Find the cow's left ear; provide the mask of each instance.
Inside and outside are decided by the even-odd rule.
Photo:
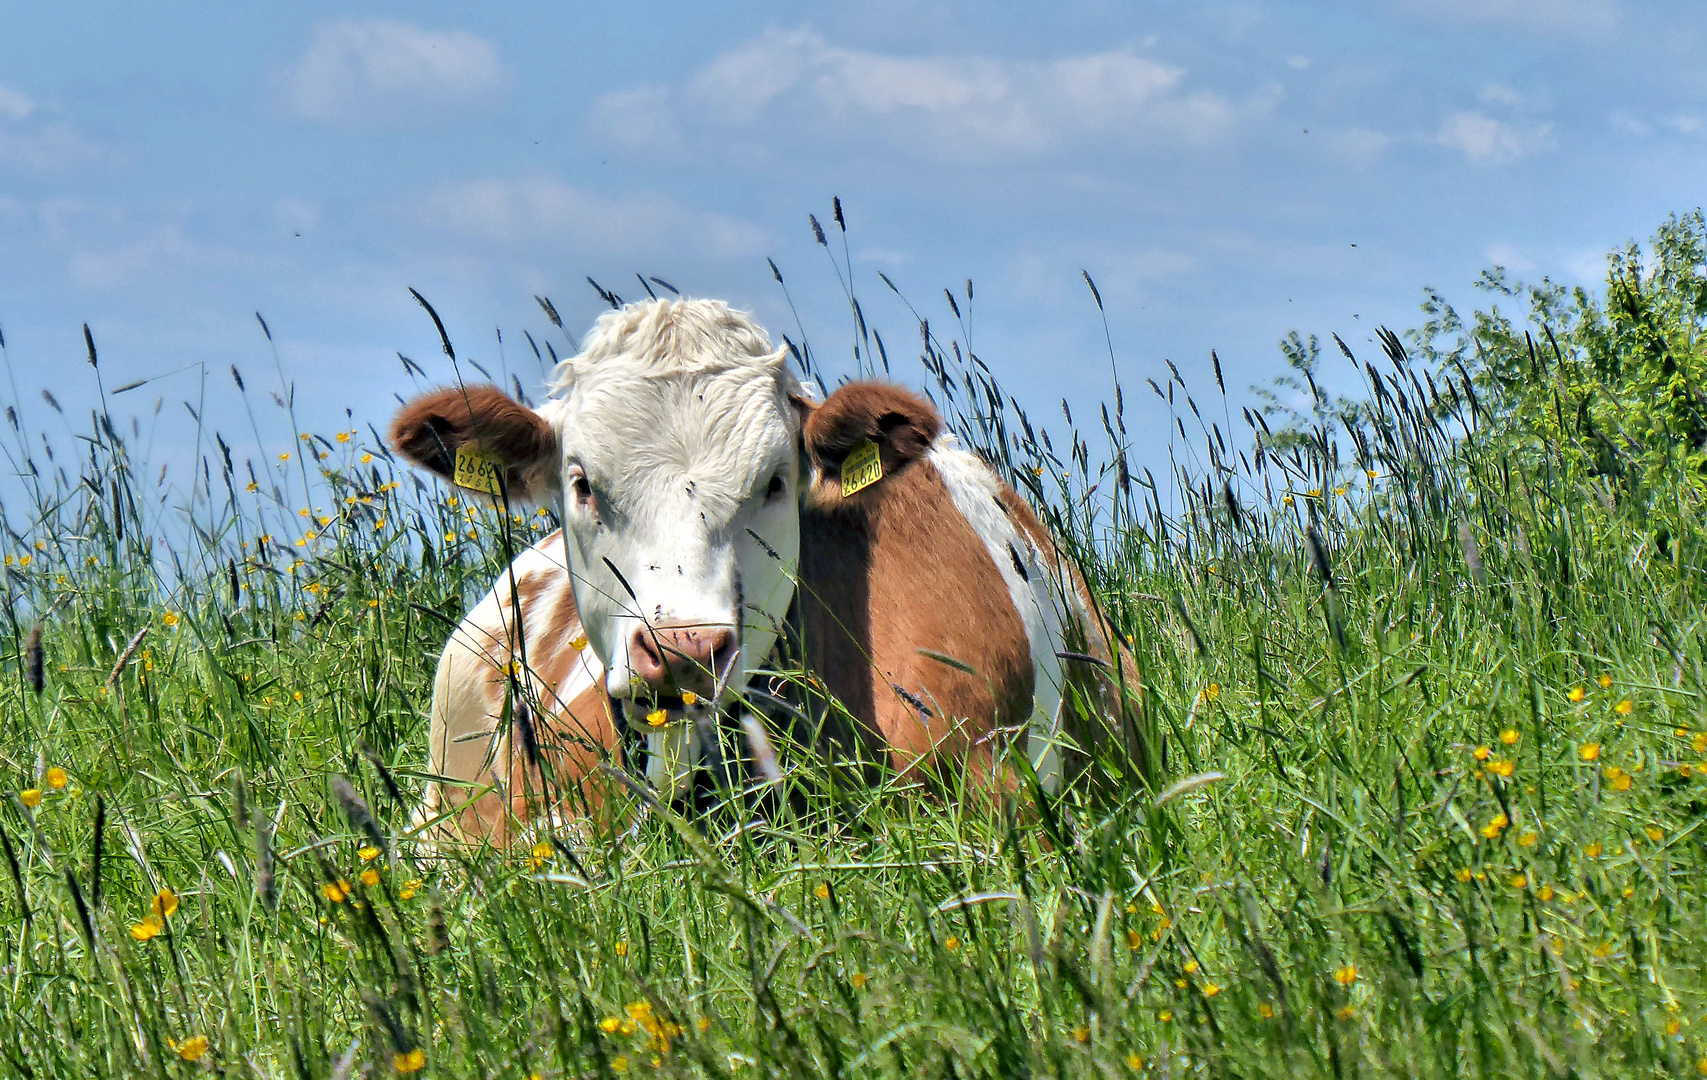
[[[867,381],[844,384],[805,417],[802,427],[803,443],[812,467],[814,496],[821,500],[843,497],[842,469],[852,455],[861,471],[861,490],[875,483],[869,453],[875,449],[881,477],[891,475],[925,454],[942,429],[942,420],[933,406],[923,398],[892,384]]]
[[[549,497],[560,481],[558,442],[555,432],[544,416],[508,397],[494,385],[478,385],[449,388],[420,396],[407,403],[393,420],[389,436],[392,446],[409,461],[455,483],[492,494],[490,478],[502,476],[503,492],[510,500],[535,501]]]

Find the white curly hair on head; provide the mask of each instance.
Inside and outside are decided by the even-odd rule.
[[[774,348],[769,335],[748,313],[734,309],[721,300],[679,299],[632,303],[602,315],[585,337],[580,354],[561,360],[551,374],[547,391],[555,398],[564,395],[579,377],[617,361],[639,376],[656,377],[709,374],[745,367],[782,369],[788,350]]]

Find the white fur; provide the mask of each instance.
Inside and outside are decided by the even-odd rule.
[[[1010,593],[1011,600],[1024,625],[1030,647],[1034,673],[1034,707],[1029,723],[1027,754],[1045,791],[1053,792],[1060,782],[1060,739],[1065,680],[1057,650],[1064,648],[1066,620],[1085,618],[1084,607],[1070,581],[1064,579],[1052,554],[1040,551],[1002,509],[1000,481],[987,464],[960,446],[953,435],[944,433],[934,442],[928,458],[941,476],[955,506],[984,543]],[[1010,548],[1027,568],[1023,577],[1015,567]]]
[[[629,306],[600,318],[581,354],[561,362],[553,375],[552,398],[540,411],[557,430],[562,453],[565,541],[577,604],[594,649],[606,667],[607,691],[619,699],[634,694],[627,646],[635,631],[646,625],[677,624],[735,628],[740,652],[725,686],[725,701],[733,699],[768,656],[791,597],[799,550],[797,417],[788,397],[799,390],[782,350],[773,351],[766,333],[744,315],[716,301],[662,301]],[[571,477],[582,471],[599,496],[596,514],[576,504]],[[778,497],[766,499],[766,484],[779,473],[786,485]]]
[[[430,784],[420,816],[424,821],[466,800],[476,788],[492,785],[502,798],[512,787],[509,731],[500,726],[505,664],[516,641],[540,641],[545,627],[554,625],[569,582],[555,533],[522,552],[459,626],[445,646],[436,672],[431,715],[429,772],[469,783],[471,791],[447,795],[439,784]],[[549,689],[563,707],[601,680],[604,667],[590,650],[583,649],[568,681]],[[513,624],[512,583],[543,576],[552,582],[541,593],[542,600],[523,612],[522,634]],[[544,688],[537,684],[531,661],[521,674],[527,697],[538,701]],[[570,638],[580,632],[576,624],[561,631]],[[487,738],[462,738],[483,733]]]

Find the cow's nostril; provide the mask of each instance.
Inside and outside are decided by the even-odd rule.
[[[711,633],[710,664],[712,674],[718,678],[725,677],[737,651],[736,637],[733,630],[725,628]]]
[[[668,667],[662,651],[662,646],[653,630],[646,627],[637,628],[631,638],[629,648],[629,659],[632,672],[649,686],[658,687],[664,683],[668,674]]]

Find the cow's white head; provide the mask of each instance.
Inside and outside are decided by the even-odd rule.
[[[590,644],[606,668],[609,695],[630,702],[628,722],[646,730],[646,716],[661,707],[669,714],[663,729],[649,732],[652,782],[673,795],[693,765],[688,723],[704,709],[737,696],[751,671],[765,665],[791,599],[799,548],[799,430],[804,402],[783,350],[773,349],[765,330],[719,301],[687,300],[628,305],[599,319],[578,355],[561,362],[552,374],[549,399],[537,411],[521,406],[492,387],[454,388],[409,402],[393,424],[393,442],[406,457],[444,476],[453,475],[458,448],[473,446],[500,465],[510,500],[561,499],[575,600]]]

